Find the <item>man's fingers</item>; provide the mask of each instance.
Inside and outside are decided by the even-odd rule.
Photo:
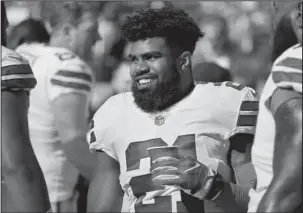
[[[164,161],[159,161],[156,163],[152,164],[150,169],[151,173],[155,173],[163,170],[177,170],[178,166],[178,162],[177,162],[174,160],[162,160]]]
[[[167,171],[163,171],[152,174],[152,179],[154,183],[154,184],[159,185],[180,185],[181,181],[180,174],[177,170],[165,170]]]

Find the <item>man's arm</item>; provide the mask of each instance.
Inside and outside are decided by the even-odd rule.
[[[77,93],[67,93],[69,94],[62,95],[55,99],[52,104],[52,108],[55,116],[55,120],[61,141],[63,145],[64,150],[67,157],[73,165],[77,167],[82,175],[89,180],[91,180],[92,176],[94,160],[94,156],[89,152],[89,148],[86,140],[86,136],[88,129],[88,98],[85,94]]]
[[[267,191],[260,202],[257,212],[294,212],[302,203],[302,98],[295,98],[286,102],[279,107],[274,115],[276,126],[276,130],[273,165],[273,171],[274,175],[271,183]]]
[[[254,136],[251,134],[236,134],[230,138],[230,146],[227,158],[229,164],[232,169],[233,180],[229,183],[225,182],[223,184],[222,191],[220,195],[214,200],[205,202],[205,208],[206,212],[211,211],[239,212],[243,212],[247,211],[248,204],[249,200],[248,192],[256,183],[256,175],[252,164],[251,163],[251,148]]]
[[[1,95],[2,123],[1,127],[2,141],[2,174],[4,177],[10,195],[20,212],[46,212],[50,209],[50,205],[46,185],[43,174],[30,143],[28,125],[27,112],[29,104],[29,100],[27,92],[23,91],[12,91],[4,90]]]
[[[120,175],[119,163],[104,152],[96,152],[97,157],[96,166],[93,178],[90,184],[88,195],[87,212],[121,212],[123,196],[123,192],[119,183],[119,173]]]

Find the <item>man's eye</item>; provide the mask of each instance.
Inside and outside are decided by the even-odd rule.
[[[147,55],[146,57],[145,55],[145,60],[155,60],[159,58],[160,57],[158,57],[154,55]]]
[[[136,62],[137,60],[137,58],[135,57],[131,57],[128,59],[132,62]]]

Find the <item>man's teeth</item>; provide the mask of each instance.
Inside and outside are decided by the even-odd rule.
[[[138,81],[140,82],[138,83],[143,84],[149,83],[153,80],[149,79],[142,79]]]

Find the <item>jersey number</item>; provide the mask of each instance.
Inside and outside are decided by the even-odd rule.
[[[151,178],[151,174],[147,174],[139,176],[132,177],[130,181],[130,186],[135,197],[137,197],[137,201],[135,205],[135,212],[187,212],[186,208],[182,202],[180,197],[174,196],[158,196],[154,198],[154,203],[150,204],[144,204],[144,197],[153,192],[157,190],[164,189],[158,187],[154,185]],[[152,147],[161,146],[167,146],[167,143],[160,138],[145,141],[135,142],[130,143],[126,151],[126,157],[127,171],[140,170],[140,163],[142,159],[150,157],[148,155],[147,149]],[[179,136],[176,140],[173,145],[179,147],[179,152],[186,156],[191,156],[197,159],[195,144],[195,134],[190,134],[186,135]]]
[[[240,91],[245,88],[245,86],[237,83],[228,81],[228,83],[227,81],[224,85],[227,87],[230,87],[236,89],[236,90]],[[217,82],[213,84],[216,86],[223,86],[221,85],[225,82]]]

